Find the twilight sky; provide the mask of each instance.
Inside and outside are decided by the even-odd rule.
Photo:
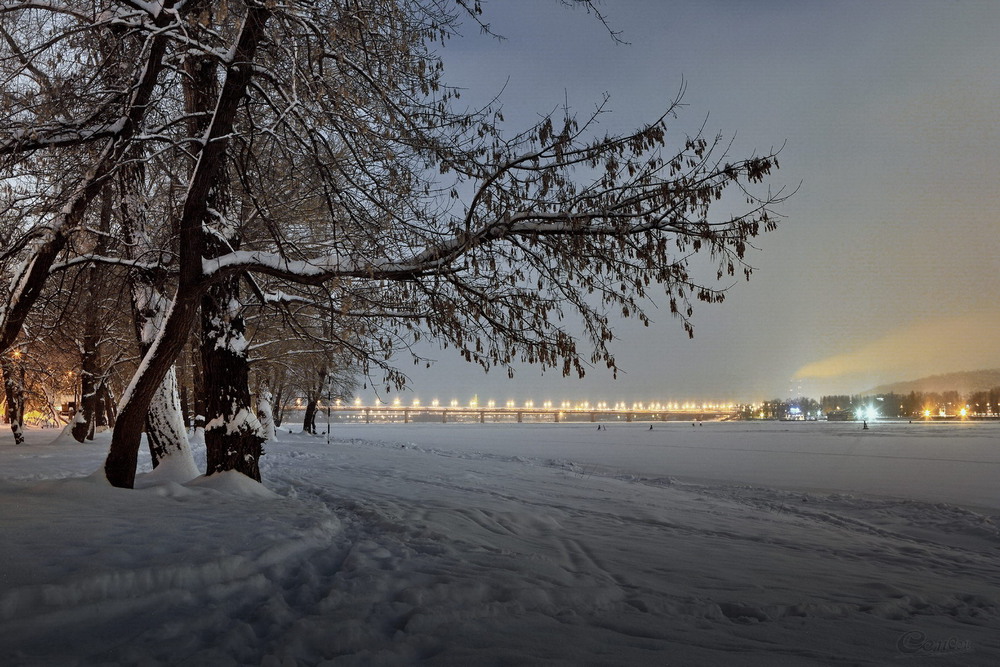
[[[761,237],[749,262],[757,268],[751,281],[738,284],[722,305],[697,304],[691,341],[667,311],[651,311],[657,324],[649,329],[627,322],[619,326],[615,352],[623,372],[616,381],[602,368],[594,368],[583,381],[525,367],[512,379],[462,362],[452,350],[422,349],[440,361],[430,370],[412,369],[412,388],[402,399],[478,400],[747,400],[865,390],[882,383],[944,372],[1000,367],[998,277],[1000,250],[1000,39],[1000,3],[993,0],[904,0],[823,2],[808,0],[607,0],[599,6],[627,44],[616,44],[593,16],[551,0],[490,0],[485,18],[506,41],[483,37],[474,26],[443,48],[448,82],[468,89],[462,101],[483,102],[500,90],[509,130],[519,129],[566,101],[582,117],[608,92],[614,113],[602,122],[609,131],[623,131],[655,118],[686,81],[685,108],[674,125],[678,142],[705,122],[707,134],[735,135],[733,158],[784,145],[772,183],[800,189],[780,210],[786,217],[777,232]]]

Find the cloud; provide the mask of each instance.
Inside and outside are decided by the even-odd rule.
[[[944,318],[912,325],[895,330],[852,351],[835,355],[807,364],[796,371],[795,378],[824,381],[843,381],[853,378],[862,378],[866,381],[876,378],[886,381],[909,380],[933,374],[1000,367],[1000,349],[995,344],[995,333],[1000,326],[1000,313],[981,313],[962,317]]]

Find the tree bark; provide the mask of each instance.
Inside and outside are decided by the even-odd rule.
[[[103,381],[103,371],[100,350],[101,334],[100,329],[98,300],[103,293],[100,272],[96,266],[92,265],[86,269],[86,291],[90,300],[84,318],[84,329],[80,347],[81,352],[80,401],[71,432],[74,439],[81,443],[88,439],[93,441],[100,409],[100,400],[99,391]],[[112,212],[112,195],[110,187],[105,187],[102,193],[99,234],[97,234],[93,252],[98,255],[105,254],[107,246],[106,236],[109,232]]]
[[[303,433],[316,434],[316,427],[315,423],[317,408],[317,400],[311,396],[307,399],[303,421]]]
[[[71,433],[76,441],[82,443],[86,440],[93,440],[96,428],[96,421],[99,399],[98,394],[101,371],[99,353],[97,346],[95,333],[96,325],[90,322],[91,318],[88,314],[85,332],[82,344],[80,386],[81,396],[73,422]],[[90,308],[89,312],[96,312],[96,308]]]
[[[238,278],[222,281],[212,286],[202,300],[202,363],[206,396],[206,427],[205,436],[207,467],[206,474],[236,470],[260,482],[259,458],[263,454],[261,426],[252,409],[249,385],[249,365],[246,354],[245,323],[238,306]]]
[[[23,425],[25,406],[25,374],[23,365],[4,356],[0,358],[0,371],[2,369],[7,410],[7,418],[14,436],[15,444],[19,445],[24,443]]]
[[[116,408],[114,398],[106,381],[101,386],[100,390],[101,400],[101,404],[103,407],[103,420],[99,424],[113,429],[116,424]]]
[[[187,436],[180,413],[180,409],[176,386],[176,376],[175,369],[171,367],[152,400],[147,414],[146,429],[147,440],[154,469],[165,459],[175,456],[189,458],[193,468],[193,459],[188,442]]]
[[[273,442],[277,440],[276,431],[276,423],[273,405],[273,396],[266,386],[261,388],[258,394],[257,406],[257,417],[260,424],[260,433],[265,442]]]

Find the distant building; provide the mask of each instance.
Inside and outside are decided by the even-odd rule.
[[[856,419],[856,415],[853,411],[846,409],[836,410],[828,412],[826,416],[828,421],[852,421]]]

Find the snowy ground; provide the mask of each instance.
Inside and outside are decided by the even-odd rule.
[[[283,433],[262,461],[267,490],[229,478],[185,485],[150,483],[135,491],[113,489],[89,474],[100,467],[107,444],[52,443],[53,431],[30,431],[28,445],[16,448],[5,431],[0,442],[0,665],[397,665],[585,664],[660,665],[1000,665],[1000,424],[879,424],[864,433],[856,424],[676,424],[613,424],[601,432],[591,425],[334,425],[335,440]]]

